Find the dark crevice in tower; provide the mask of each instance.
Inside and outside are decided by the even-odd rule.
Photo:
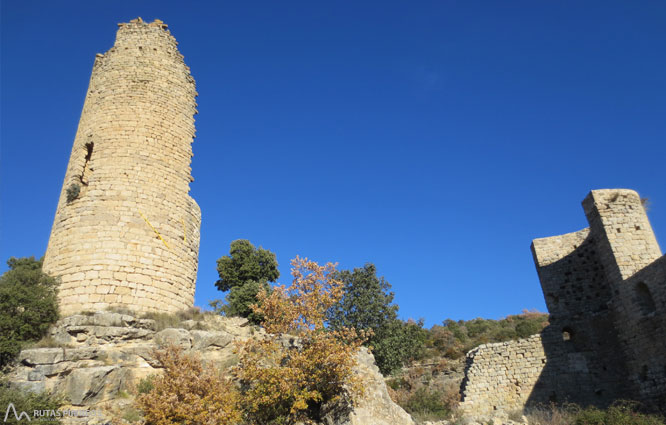
[[[80,182],[85,186],[87,186],[89,182],[90,173],[92,170],[89,165],[92,157],[93,152],[94,144],[93,142],[89,142],[85,144],[86,153],[85,160],[83,167],[82,172],[79,178]]]

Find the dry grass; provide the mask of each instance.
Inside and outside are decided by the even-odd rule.
[[[73,348],[74,345],[57,342],[54,338],[50,336],[46,336],[38,341],[26,344],[25,348],[29,349],[38,348]]]

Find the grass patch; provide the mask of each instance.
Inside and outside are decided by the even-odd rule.
[[[61,343],[57,341],[51,336],[47,336],[37,341],[26,344],[25,348],[31,349],[32,348],[73,348],[73,345],[69,344]]]
[[[140,394],[146,394],[152,391],[154,387],[154,381],[157,375],[151,374],[140,380],[138,384],[137,385],[137,393]]]
[[[141,422],[143,421],[143,417],[142,412],[138,409],[132,406],[128,406],[125,411],[122,417],[122,419],[130,423]]]
[[[416,419],[420,421],[445,419],[450,417],[452,411],[446,400],[446,396],[444,392],[429,389],[425,387],[421,387],[413,393],[404,403],[402,407]]]
[[[590,407],[582,408],[574,404],[568,404],[561,406],[549,405],[551,406],[541,406],[529,408],[526,413],[529,423],[537,423],[541,425],[651,425],[666,425],[666,419],[662,416],[643,412],[640,403],[634,401],[618,400],[606,409],[602,409],[595,407]]]
[[[156,326],[155,330],[159,332],[160,331],[169,328],[181,328],[184,321],[191,320],[197,322],[197,323],[194,329],[204,329],[205,327],[203,324],[205,314],[201,312],[199,308],[194,307],[189,309],[175,313],[170,313],[152,312],[146,313],[141,316],[142,319],[150,319],[155,321]]]

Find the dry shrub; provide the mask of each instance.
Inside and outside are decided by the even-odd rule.
[[[257,296],[259,303],[252,306],[254,312],[264,318],[262,325],[269,334],[263,339],[252,339],[237,344],[239,363],[234,369],[234,374],[241,384],[243,409],[248,423],[262,424],[303,422],[308,423],[319,418],[321,405],[334,402],[345,396],[359,396],[364,389],[353,373],[357,351],[367,335],[358,333],[353,329],[345,328],[334,332],[326,329],[324,325],[326,311],[343,296],[342,282],[334,279],[335,265],[329,263],[321,267],[315,262],[297,257],[292,262],[293,283],[290,287],[278,286],[269,294],[262,289]],[[290,344],[284,334],[299,335]]]
[[[195,354],[183,352],[182,348],[174,346],[169,346],[162,350],[156,351],[155,356],[164,368],[164,373],[154,378],[153,387],[148,393],[140,395],[137,399],[137,405],[143,412],[146,425],[198,424],[205,425],[230,425],[238,423],[241,417],[238,392],[229,381],[212,368],[204,368],[200,358]]]

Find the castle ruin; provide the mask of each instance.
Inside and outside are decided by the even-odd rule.
[[[194,116],[197,112],[195,83],[177,48],[177,42],[162,21],[147,23],[139,18],[128,23],[120,23],[114,46],[107,52],[96,56],[83,109],[66,172],[44,261],[43,271],[61,279],[59,297],[61,314],[68,315],[83,311],[119,307],[140,311],[172,312],[193,306],[198,259],[200,223],[200,208],[190,196],[192,142],[195,135]]]
[[[614,189],[610,190],[593,190],[582,202],[590,227],[564,235],[534,240],[532,246],[533,256],[550,316],[549,325],[538,335],[519,341],[482,345],[468,353],[466,375],[462,390],[463,398],[462,409],[469,414],[488,415],[497,410],[507,411],[541,403],[574,402],[583,405],[606,406],[618,399],[640,400],[650,409],[666,408],[666,257],[662,255],[638,194],[631,190]]]

